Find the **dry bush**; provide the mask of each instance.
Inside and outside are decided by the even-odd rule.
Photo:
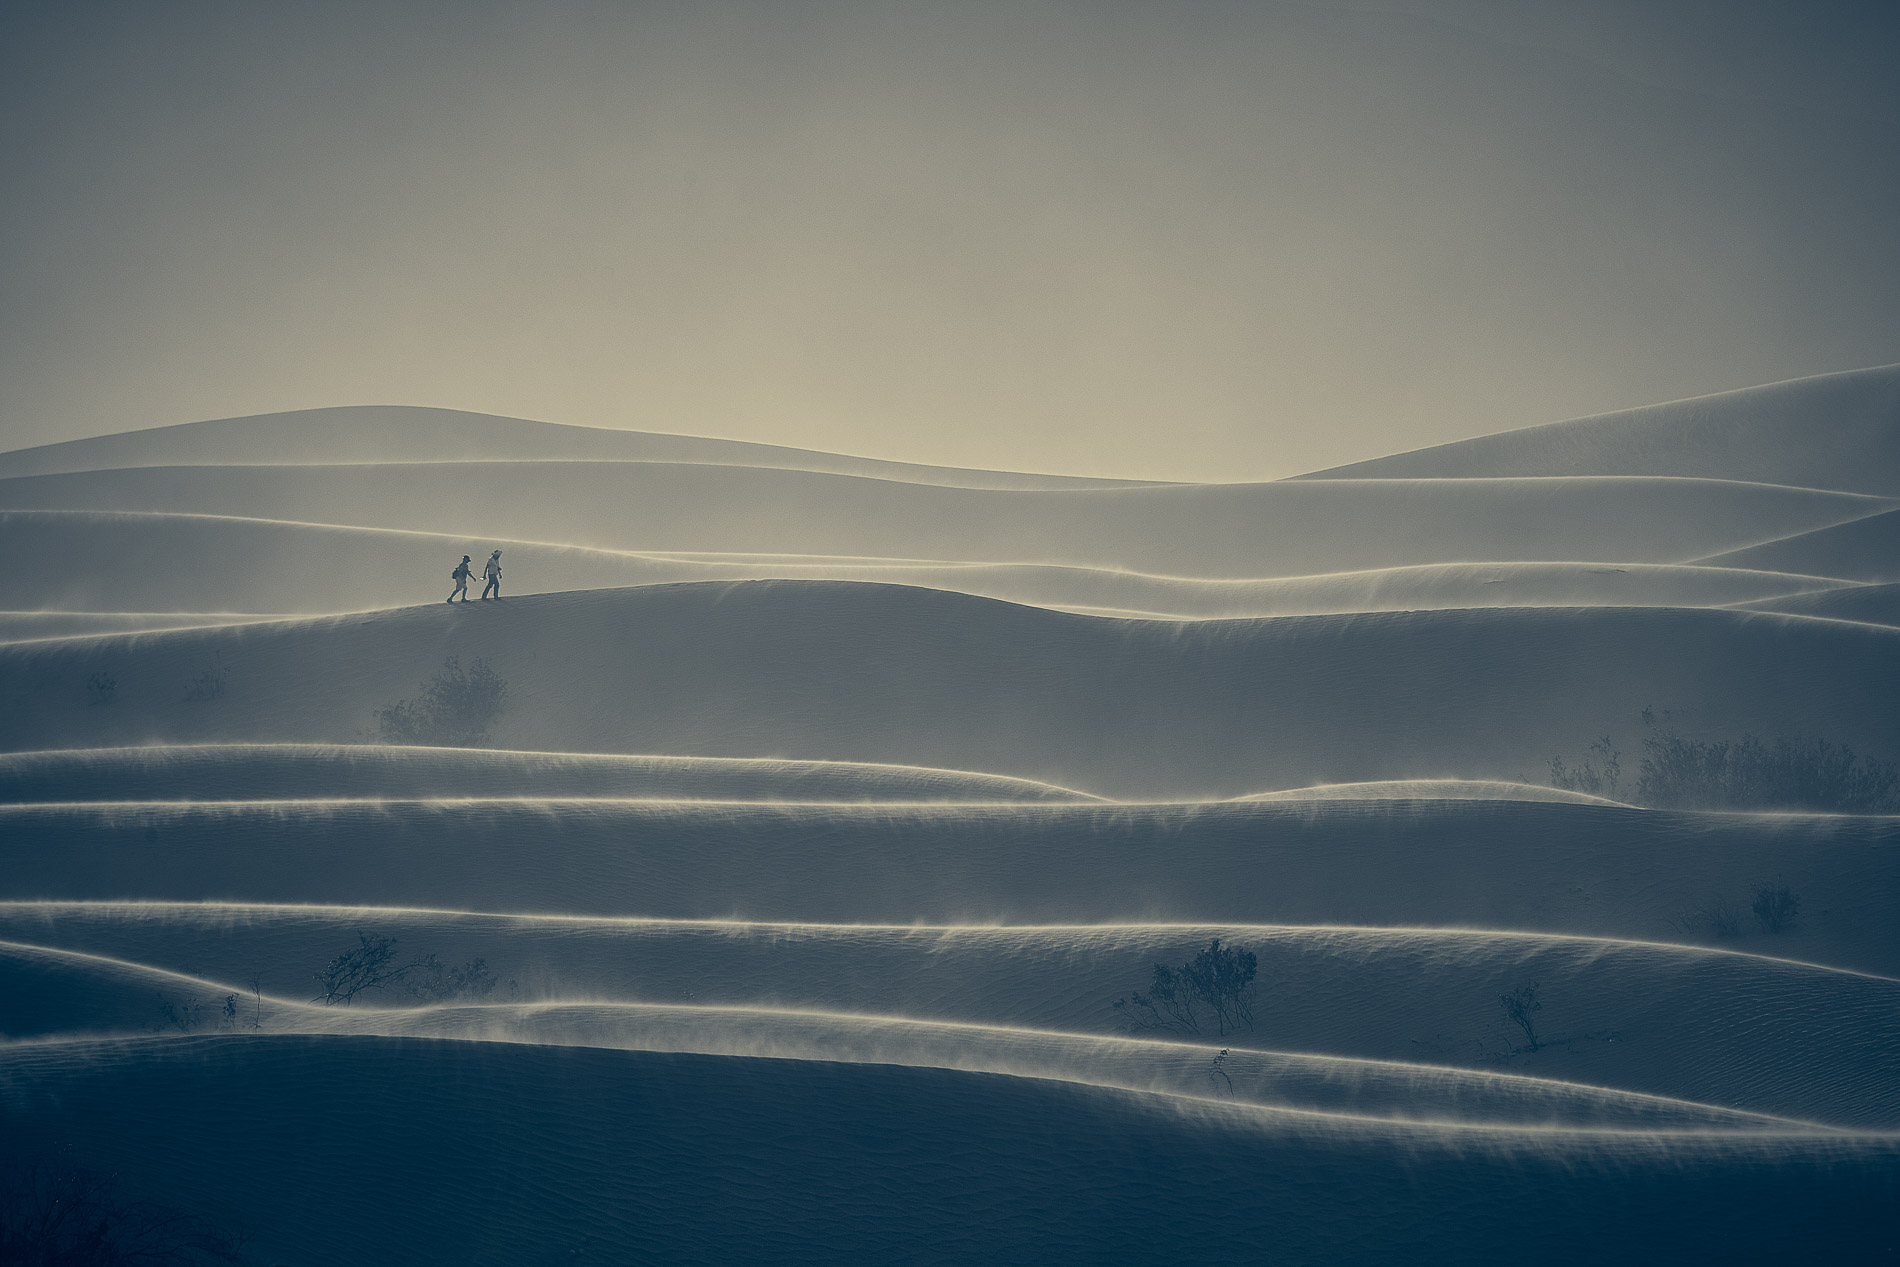
[[[1134,991],[1112,1004],[1125,1027],[1133,1031],[1168,1030],[1200,1034],[1204,1021],[1212,1022],[1218,1035],[1252,1029],[1257,959],[1253,952],[1223,945],[1214,938],[1187,963],[1174,968],[1156,963],[1149,992]]]
[[[374,713],[380,735],[386,742],[405,745],[475,747],[488,743],[487,728],[501,712],[507,697],[506,683],[482,659],[473,660],[465,670],[456,657],[448,657],[441,671],[421,687],[421,694],[414,700],[400,701]]]

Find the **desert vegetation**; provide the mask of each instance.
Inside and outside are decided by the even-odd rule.
[[[1132,1031],[1162,1030],[1200,1034],[1207,1023],[1220,1035],[1254,1029],[1253,1008],[1258,959],[1254,953],[1235,946],[1224,947],[1217,937],[1185,964],[1173,967],[1156,963],[1148,991],[1132,991],[1112,1004],[1124,1027]]]
[[[1900,813],[1900,774],[1892,763],[1858,755],[1851,748],[1824,740],[1785,736],[1769,742],[1747,733],[1738,740],[1697,741],[1666,732],[1645,737],[1636,786],[1627,799],[1653,808],[1769,810],[1798,809],[1851,813]],[[1587,757],[1573,765],[1556,756],[1550,760],[1550,784],[1560,788],[1610,797],[1619,796],[1622,772],[1620,756],[1611,738],[1604,735],[1590,746]]]
[[[84,685],[88,704],[96,706],[110,705],[116,697],[117,683],[116,678],[104,670],[91,673],[87,678]]]
[[[412,700],[399,701],[374,713],[379,733],[384,741],[395,744],[477,748],[488,743],[488,728],[500,714],[507,698],[506,684],[483,659],[472,660],[465,669],[456,656],[446,658],[440,671],[421,687],[420,694]]]
[[[401,984],[416,999],[427,1002],[485,998],[492,994],[498,981],[481,958],[458,964],[445,964],[433,953],[405,961],[399,955],[397,938],[359,934],[359,945],[337,955],[316,978],[323,991],[313,1001],[328,1005],[349,1004],[362,994]]]
[[[1535,982],[1531,982],[1499,996],[1499,1004],[1507,1019],[1524,1034],[1527,1044],[1523,1050],[1535,1053],[1545,1045],[1538,1035],[1536,1027],[1536,1016],[1542,1009],[1542,1003],[1538,997],[1539,985]]]
[[[1790,929],[1800,911],[1800,898],[1782,878],[1757,884],[1746,902],[1728,894],[1714,894],[1704,904],[1687,906],[1672,922],[1675,931],[1685,936],[1730,939],[1743,936],[1751,922],[1761,933],[1776,934]]]

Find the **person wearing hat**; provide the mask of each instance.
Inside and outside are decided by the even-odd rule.
[[[451,573],[451,577],[455,583],[455,587],[446,601],[453,604],[458,593],[466,604],[466,587],[472,574],[469,556],[464,555],[461,561]]]
[[[496,600],[500,598],[500,588],[501,569],[500,558],[502,551],[497,548],[491,555],[485,566],[486,585],[480,598],[485,601],[489,598],[491,589]]]

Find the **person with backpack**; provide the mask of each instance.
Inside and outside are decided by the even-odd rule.
[[[486,585],[481,595],[483,601],[489,599],[491,589],[495,598],[499,601],[501,570],[500,558],[502,551],[497,548],[491,555],[485,566]]]
[[[472,573],[470,562],[470,557],[465,555],[461,561],[451,573],[451,577],[455,582],[455,587],[446,601],[453,604],[458,593],[462,600],[466,604],[466,588]]]

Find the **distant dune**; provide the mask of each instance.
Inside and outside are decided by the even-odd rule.
[[[1889,511],[1829,528],[1796,534],[1749,547],[1709,556],[1696,562],[1718,567],[1808,570],[1812,568],[1824,568],[1828,574],[1867,583],[1900,583],[1900,512]]]
[[[1808,378],[1512,431],[1332,468],[1304,479],[1546,476],[1664,475],[1781,483],[1892,496],[1900,494],[1900,368],[1900,364]]]
[[[400,406],[350,406],[196,422],[47,445],[0,454],[0,478],[154,466],[434,463],[561,461],[695,463],[834,473],[955,487],[1036,489],[1130,487],[1154,482],[937,467],[839,455],[773,445],[692,436],[557,424],[446,409]]]
[[[1900,625],[1900,584],[1870,584],[1815,591],[1741,603],[1736,606],[1756,610],[1767,610],[1812,617],[1889,625]]]
[[[778,553],[1119,568],[1172,576],[1255,578],[1422,564],[1500,560],[1679,563],[1890,511],[1892,499],[1762,484],[1667,478],[1322,481],[1033,491],[951,488],[770,468],[643,463],[538,462],[465,464],[151,468],[0,479],[0,508],[194,513],[449,533],[470,544],[445,547],[441,575],[460,552],[485,557],[487,539],[550,542],[604,550]]]

